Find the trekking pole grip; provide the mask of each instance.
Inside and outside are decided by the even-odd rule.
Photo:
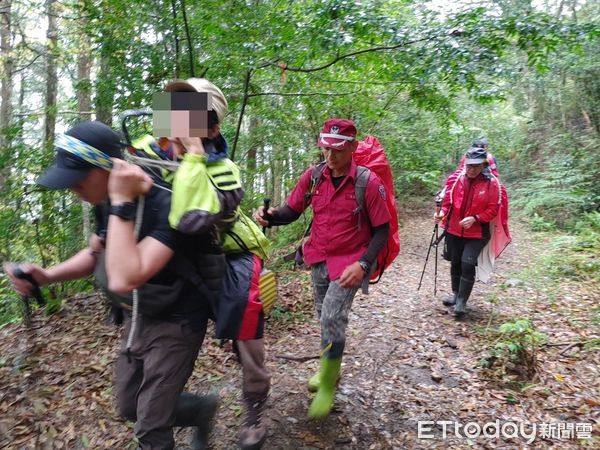
[[[268,210],[270,207],[271,198],[264,198],[263,201],[263,215],[264,219],[268,222],[270,222],[270,215],[268,214]],[[263,233],[267,231],[266,230],[267,226],[263,226],[263,230],[262,228]]]
[[[38,283],[31,274],[24,272],[19,265],[13,266],[13,272],[14,276],[20,279],[24,279],[34,286],[30,294],[35,298],[38,305],[42,306],[46,304],[46,301],[42,294]]]

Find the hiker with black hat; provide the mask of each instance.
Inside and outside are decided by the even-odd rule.
[[[458,319],[466,314],[466,305],[471,293],[475,281],[477,258],[491,237],[490,224],[497,216],[501,201],[501,189],[497,178],[491,174],[489,170],[485,170],[488,166],[487,153],[484,148],[473,147],[464,155],[464,168],[450,177],[455,177],[451,183],[447,183],[444,197],[440,211],[434,215],[434,221],[441,222],[446,231],[444,258],[451,263],[451,275],[452,295],[442,301],[445,306],[454,306],[454,315]]]
[[[169,227],[170,193],[157,187],[149,176],[140,167],[126,163],[122,158],[120,136],[101,122],[80,122],[56,139],[56,162],[37,182],[50,189],[69,189],[80,198],[93,204],[96,221],[96,232],[91,236],[88,247],[63,262],[48,268],[30,264],[21,267],[41,285],[86,277],[93,273],[111,301],[124,309],[124,323],[121,348],[115,363],[114,388],[118,413],[124,418],[135,422],[134,432],[141,449],[170,449],[174,447],[173,426],[194,426],[195,430],[192,447],[197,450],[206,448],[210,422],[217,408],[217,396],[201,397],[182,391],[192,371],[205,334],[211,303],[218,295],[225,262],[219,243],[208,233],[192,237],[181,234]],[[31,284],[14,276],[11,264],[4,266],[16,290],[27,295],[32,288]],[[196,267],[194,281],[180,270],[191,261]]]
[[[368,276],[379,252],[388,240],[390,216],[386,204],[386,193],[380,178],[371,171],[367,183],[365,193],[365,211],[361,211],[357,203],[355,184],[358,178],[358,170],[352,155],[358,146],[356,125],[349,119],[329,119],[323,126],[317,145],[322,149],[325,162],[319,179],[312,183],[313,167],[306,170],[288,197],[284,206],[279,208],[270,208],[266,212],[262,206],[254,214],[255,219],[264,226],[289,224],[299,218],[303,211],[311,205],[313,212],[313,221],[309,237],[303,246],[304,262],[311,266],[313,289],[316,313],[321,325],[321,370],[309,380],[309,389],[318,391],[309,408],[309,417],[317,419],[326,417],[332,409],[346,338],[346,328],[353,299],[359,287]]]
[[[486,151],[487,155],[487,165],[484,169],[484,174],[489,171],[495,177],[499,177],[497,162],[495,156],[493,156],[489,149],[489,142],[487,138],[482,136],[478,138],[473,141],[472,148],[480,148]],[[461,160],[461,164],[458,168],[462,169],[462,165],[464,165],[464,155]]]

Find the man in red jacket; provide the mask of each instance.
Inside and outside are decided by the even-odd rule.
[[[329,119],[323,126],[317,145],[322,148],[325,164],[320,180],[315,185],[311,181],[313,167],[307,169],[288,197],[284,206],[270,209],[265,213],[263,206],[257,210],[254,217],[263,226],[288,224],[298,219],[309,206],[313,209],[313,220],[309,238],[304,245],[304,261],[311,266],[315,307],[321,326],[321,370],[309,380],[309,389],[318,391],[309,408],[309,418],[322,419],[329,415],[333,405],[346,339],[346,329],[354,296],[376,260],[378,254],[388,240],[390,217],[386,204],[386,192],[381,180],[374,172],[370,173],[365,192],[365,212],[361,214],[357,204],[355,184],[358,178],[358,169],[352,155],[358,147],[356,126],[350,119]]]
[[[440,212],[434,217],[437,222],[441,222],[446,230],[446,235],[444,251],[444,258],[451,262],[451,281],[453,294],[452,298],[444,300],[444,305],[449,306],[454,305],[455,318],[461,318],[465,314],[467,301],[471,293],[475,280],[475,269],[479,254],[490,238],[490,223],[498,213],[501,197],[500,187],[496,178],[484,170],[487,164],[487,152],[482,148],[473,147],[465,154],[465,168],[447,188]]]

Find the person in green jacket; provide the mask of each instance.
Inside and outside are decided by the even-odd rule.
[[[242,213],[238,206],[232,210],[231,206],[239,204],[244,192],[241,183],[240,169],[228,157],[228,145],[220,130],[220,126],[227,112],[228,104],[221,90],[207,79],[191,78],[186,80],[174,80],[166,85],[165,91],[171,94],[171,130],[177,129],[182,136],[168,139],[168,145],[161,146],[175,158],[181,158],[181,163],[173,178],[173,194],[169,220],[172,227],[181,232],[193,235],[205,232],[209,224],[216,223],[227,261],[227,268],[219,298],[214,307],[216,327],[216,338],[233,340],[243,371],[242,389],[245,413],[245,421],[239,436],[240,449],[260,449],[266,438],[266,427],[262,419],[270,387],[270,375],[266,368],[263,336],[264,330],[264,314],[259,291],[259,279],[268,251],[268,241],[257,225]],[[176,107],[187,108],[197,106],[202,113],[181,113]],[[210,195],[205,195],[207,179],[214,187]],[[215,223],[210,219],[220,212]],[[201,138],[192,141],[194,133]],[[157,126],[155,101],[155,131]],[[186,118],[190,124],[186,130]],[[203,110],[206,101],[207,110]]]

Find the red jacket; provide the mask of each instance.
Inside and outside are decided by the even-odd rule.
[[[501,192],[498,180],[492,176],[490,180],[480,174],[475,179],[470,179],[462,172],[452,185],[448,185],[441,209],[445,217],[447,232],[456,236],[477,239],[483,239],[482,223],[489,223],[497,216],[501,200]],[[459,224],[461,220],[472,215],[478,220],[469,228],[465,229]],[[450,213],[449,224],[447,221]]]
[[[310,236],[303,248],[305,262],[310,265],[325,261],[327,265],[330,280],[338,279],[346,267],[360,259],[367,249],[372,237],[370,229],[390,222],[390,217],[386,204],[386,192],[380,179],[372,170],[365,192],[365,209],[367,214],[356,214],[357,203],[354,184],[357,176],[356,162],[352,161],[348,175],[336,189],[331,180],[330,170],[326,168],[323,173],[321,182],[317,185],[310,201],[307,203],[305,195],[309,190],[312,166],[302,175],[299,182],[287,198],[287,205],[296,212],[301,213],[310,205],[313,211],[313,219]]]

